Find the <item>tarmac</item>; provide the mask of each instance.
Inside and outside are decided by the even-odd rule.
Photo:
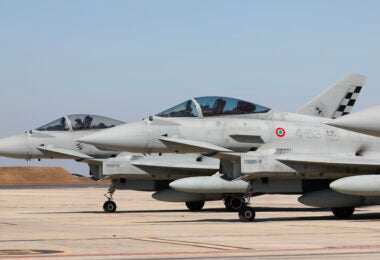
[[[207,202],[204,209],[199,212],[189,212],[183,203],[168,203],[152,200],[150,192],[118,191],[113,195],[118,208],[116,213],[104,213],[102,207],[107,186],[77,186],[8,187],[0,188],[0,259],[193,259],[231,259],[235,258],[276,259],[369,259],[380,259],[380,206],[359,208],[350,220],[338,220],[327,210],[306,207],[297,202],[297,196],[289,195],[266,195],[253,198],[252,202],[256,209],[256,221],[251,223],[240,223],[236,212],[226,212],[222,201]]]

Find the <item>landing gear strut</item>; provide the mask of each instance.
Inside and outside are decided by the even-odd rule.
[[[117,207],[115,202],[113,200],[113,194],[116,190],[113,184],[111,184],[109,188],[107,193],[103,195],[108,199],[103,205],[103,208],[104,212],[109,213],[113,213],[115,212]]]
[[[197,201],[195,202],[187,202],[185,203],[187,207],[190,211],[200,211],[203,207],[205,203],[205,201]]]
[[[224,200],[224,203],[227,210],[230,211],[239,212],[239,210],[243,208],[246,205],[244,199],[240,196],[226,196]]]
[[[333,215],[339,219],[347,219],[351,217],[355,210],[355,207],[345,207],[341,208],[331,208]]]
[[[245,194],[241,200],[244,206],[240,209],[238,214],[239,218],[242,222],[253,222],[255,218],[255,211],[253,207],[247,206],[250,202],[250,199],[254,192],[253,193],[253,188],[252,181],[250,181]]]

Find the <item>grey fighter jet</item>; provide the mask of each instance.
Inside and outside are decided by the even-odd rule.
[[[169,182],[184,177],[204,175],[209,176],[213,174],[213,179],[223,186],[226,182],[215,173],[219,168],[219,160],[198,154],[178,155],[162,154],[158,155],[122,153],[115,157],[116,152],[97,148],[89,145],[82,145],[75,142],[72,138],[79,138],[104,127],[104,120],[97,116],[83,115],[69,115],[30,132],[25,135],[7,138],[0,140],[0,154],[12,157],[29,159],[36,158],[62,158],[75,159],[89,164],[94,179],[110,178],[112,183],[106,196],[107,200],[103,207],[106,212],[115,212],[116,204],[113,200],[113,194],[116,189],[131,189],[157,192],[152,195],[155,199],[174,202],[185,202],[189,210],[198,210],[202,208],[205,201],[223,198],[227,209],[237,211],[242,205],[241,196],[247,188],[248,184],[244,181],[235,181],[233,187],[229,187],[228,192],[217,193],[213,190],[193,193],[173,190],[169,186]],[[339,110],[341,106],[346,100],[346,96],[353,92],[360,85],[364,84],[364,76],[351,74],[336,83],[320,95],[305,105],[297,113],[326,117],[337,117],[344,112]],[[95,118],[94,124],[88,124],[90,118]],[[345,114],[349,112],[353,104],[346,108]],[[358,93],[351,99],[356,100]],[[105,159],[110,156],[115,158]],[[84,147],[88,149],[83,151]]]
[[[109,158],[117,155],[119,152],[107,149],[100,149],[91,145],[85,145],[74,140],[102,129],[110,128],[124,123],[124,122],[106,117],[87,114],[74,114],[61,117],[49,123],[35,129],[27,131],[23,134],[7,137],[0,139],[0,156],[30,160],[33,159],[74,159],[79,161],[97,158]],[[96,174],[98,171],[98,167],[89,161],[90,173]]]
[[[29,160],[36,159],[72,159],[89,164],[91,178],[97,180],[110,177],[112,183],[106,196],[107,200],[102,208],[107,212],[113,212],[117,209],[112,197],[116,189],[130,189],[146,191],[157,191],[153,196],[156,200],[176,202],[185,202],[189,210],[200,210],[203,206],[205,201],[209,200],[222,199],[222,194],[192,194],[173,190],[169,188],[169,183],[178,178],[194,176],[215,174],[219,168],[219,160],[195,154],[187,155],[148,155],[124,153],[108,149],[104,149],[77,142],[76,139],[106,128],[110,128],[125,122],[101,116],[85,114],[75,114],[62,117],[42,126],[19,135],[12,136],[0,139],[0,156]]]
[[[313,122],[319,118],[337,118],[349,114],[365,82],[365,76],[358,74],[350,74],[337,82],[324,92],[301,108],[298,113],[278,112],[273,109],[239,99],[224,97],[205,97],[193,98],[142,121],[123,125],[78,139],[82,143],[93,144],[103,148],[140,153],[141,151],[149,153],[164,152],[193,152],[197,153],[237,151],[247,151],[254,150],[263,144],[262,138],[251,134],[248,136],[244,134],[249,130],[261,130],[256,128],[247,129],[239,124],[225,129],[225,120],[254,119],[272,121],[301,122]]]
[[[244,181],[248,183],[245,193],[247,202],[252,195],[276,193],[291,193],[302,194],[299,201],[305,204],[325,208],[331,208],[335,216],[342,218],[351,216],[356,206],[380,203],[380,199],[364,196],[346,195],[333,191],[328,187],[331,182],[342,177],[362,174],[377,173],[380,166],[380,139],[369,137],[326,125],[327,119],[314,116],[276,112],[267,107],[237,99],[221,97],[200,97],[189,100],[144,121],[123,125],[82,138],[78,141],[110,149],[150,153],[201,153],[221,159],[220,176],[184,178],[171,183],[171,187],[180,191],[193,192],[228,193],[234,191],[237,182]],[[337,109],[340,116],[348,113],[363,84],[354,84]],[[252,207],[244,206],[239,213],[240,220],[253,221],[256,213]]]
[[[380,137],[380,125],[379,120],[380,110],[380,106],[378,105],[352,114],[342,118],[337,119],[327,123],[329,125],[371,136]],[[330,186],[333,190],[344,194],[362,196],[380,196],[380,175],[376,174],[371,175],[363,175],[347,177],[339,179],[331,183]]]

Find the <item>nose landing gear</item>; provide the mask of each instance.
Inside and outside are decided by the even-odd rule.
[[[116,211],[117,207],[116,203],[113,200],[113,194],[116,190],[113,184],[112,183],[108,190],[108,193],[104,194],[104,195],[108,200],[103,204],[103,208],[104,212],[109,213],[114,213]]]
[[[250,181],[250,182],[245,193],[245,194],[241,200],[244,206],[240,209],[238,214],[239,218],[242,222],[253,222],[255,218],[255,211],[253,207],[247,206],[250,202],[250,199],[254,192],[253,189],[252,181]]]

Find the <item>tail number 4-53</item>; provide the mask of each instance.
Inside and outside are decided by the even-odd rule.
[[[296,132],[296,136],[300,138],[313,139],[320,139],[322,136],[321,131],[318,129],[298,129]]]

